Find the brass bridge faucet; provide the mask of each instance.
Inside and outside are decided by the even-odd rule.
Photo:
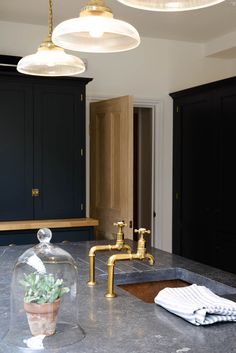
[[[148,259],[148,260],[151,266],[155,263],[155,258],[149,253],[147,253],[146,246],[146,240],[144,239],[144,235],[146,234],[150,234],[150,230],[146,230],[145,228],[141,228],[138,230],[135,229],[135,233],[139,233],[139,238],[138,242],[137,251],[136,253],[120,254],[116,254],[111,256],[108,260],[108,285],[107,292],[105,295],[106,298],[114,298],[116,295],[114,291],[114,268],[116,261],[133,260],[141,260]]]
[[[131,246],[125,243],[123,229],[126,225],[123,221],[119,221],[121,222],[114,223],[113,225],[118,227],[117,237],[115,245],[109,245],[111,244],[103,245],[97,245],[92,247],[89,252],[89,280],[87,284],[90,286],[92,286],[96,284],[95,277],[95,255],[97,251],[110,251],[115,250],[119,251],[123,250],[127,250],[128,253],[131,253]]]

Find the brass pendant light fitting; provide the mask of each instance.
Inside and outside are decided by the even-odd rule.
[[[44,41],[39,46],[36,53],[34,54],[23,57],[18,63],[17,68],[18,71],[25,74],[41,76],[67,76],[79,74],[85,71],[85,65],[81,59],[75,56],[64,53],[64,49],[54,44],[52,40],[53,23],[53,19],[52,0],[49,0],[48,25],[48,34]]]

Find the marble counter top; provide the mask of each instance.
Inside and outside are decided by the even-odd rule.
[[[86,283],[88,279],[88,250],[97,242],[80,242],[78,243],[59,244],[77,260],[79,269],[79,305],[80,325],[85,332],[85,338],[76,344],[55,350],[52,353],[156,353],[180,353],[184,352],[197,353],[236,353],[235,335],[236,323],[220,323],[206,327],[196,327],[168,312],[155,304],[147,304],[118,287],[115,289],[118,296],[113,299],[106,299],[104,295],[107,287],[106,270],[106,262],[111,252],[96,253],[96,275],[97,285],[89,288]],[[135,261],[124,261],[116,264],[117,279],[121,274],[134,275],[145,273],[148,277],[153,269],[168,269],[177,267],[191,271],[200,275],[236,288],[236,275],[232,274],[204,265],[155,249],[149,251],[155,256],[156,262],[154,266],[150,266],[147,262]],[[2,338],[8,327],[10,303],[9,297],[11,277],[14,264],[17,259],[30,245],[25,246],[0,247],[0,334]],[[6,352],[0,342],[0,352]],[[135,243],[130,242],[135,249]],[[12,349],[10,353],[15,353]]]

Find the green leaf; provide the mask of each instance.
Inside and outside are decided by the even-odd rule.
[[[25,292],[24,301],[28,303],[33,302],[41,304],[44,303],[51,303],[62,296],[70,291],[69,287],[64,287],[64,282],[62,278],[55,278],[53,274],[41,274],[37,272],[34,272],[27,275],[24,273],[24,279],[18,282],[25,288]]]

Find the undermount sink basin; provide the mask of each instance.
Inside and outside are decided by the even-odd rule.
[[[155,281],[139,283],[123,284],[117,285],[121,288],[136,296],[138,298],[142,300],[147,303],[153,303],[154,301],[155,296],[159,293],[159,291],[167,287],[175,288],[180,287],[184,287],[190,285],[190,284],[184,281],[177,279],[173,280],[169,280]]]
[[[196,273],[182,268],[167,268],[165,269],[159,269],[151,271],[137,272],[117,274],[115,276],[115,284],[121,288],[126,290],[140,299],[148,303],[153,303],[155,297],[161,289],[168,287],[181,287],[189,285],[194,283],[198,285],[201,285],[205,286],[214,292],[215,294],[234,300],[236,299],[236,288],[234,288]]]

